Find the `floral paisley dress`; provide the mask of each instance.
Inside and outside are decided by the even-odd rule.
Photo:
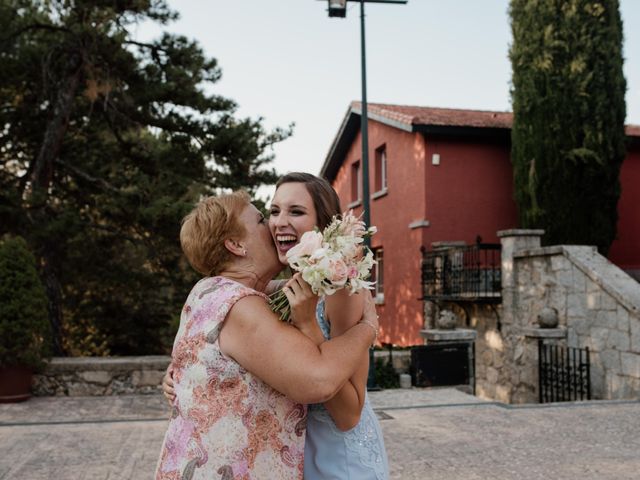
[[[156,472],[156,480],[302,479],[306,408],[290,400],[251,374],[221,352],[218,337],[225,318],[235,302],[248,295],[266,296],[234,281],[221,277],[207,277],[198,282],[192,290],[182,311],[180,325],[174,344],[172,355],[176,396],[169,425],[164,440]]]
[[[309,405],[305,447],[304,480],[387,480],[389,476],[387,457],[380,425],[366,395],[359,423],[353,428],[345,432],[338,429],[330,415],[322,404]],[[324,299],[317,303],[316,318],[326,339],[330,339],[330,327],[324,316]]]

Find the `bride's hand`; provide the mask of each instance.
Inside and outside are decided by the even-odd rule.
[[[283,291],[289,302],[291,309],[290,320],[293,325],[302,330],[304,327],[316,322],[315,315],[318,298],[312,291],[308,283],[304,281],[300,273],[296,273],[286,284]]]

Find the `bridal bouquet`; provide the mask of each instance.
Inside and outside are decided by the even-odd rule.
[[[317,230],[305,232],[302,236],[299,243],[288,251],[286,255],[292,269],[301,273],[304,280],[308,283],[315,294],[321,296],[334,294],[339,289],[348,288],[351,294],[361,289],[373,289],[374,282],[366,281],[375,262],[371,250],[365,247],[363,253],[362,247],[363,239],[376,233],[376,227],[367,228],[363,222],[350,211],[340,216],[335,216],[330,224],[321,232]],[[287,321],[290,314],[290,308],[286,297],[281,290],[271,296],[271,305],[274,312],[279,313],[282,320]]]

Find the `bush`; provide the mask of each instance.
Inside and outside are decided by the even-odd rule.
[[[45,290],[38,276],[34,256],[29,250],[24,239],[17,237],[13,238],[9,237],[0,242],[0,367],[13,366],[17,365],[37,368],[42,365],[42,360],[50,355],[51,343],[51,333],[47,310],[47,299]]]
[[[399,377],[392,365],[391,356],[387,359],[382,359],[380,358],[375,360],[375,375],[376,385],[384,389],[399,388]]]

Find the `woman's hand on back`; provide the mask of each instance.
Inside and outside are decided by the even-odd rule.
[[[173,367],[171,363],[167,369],[162,381],[162,386],[163,394],[167,400],[170,405],[173,405],[175,398],[175,392],[173,378]]]

